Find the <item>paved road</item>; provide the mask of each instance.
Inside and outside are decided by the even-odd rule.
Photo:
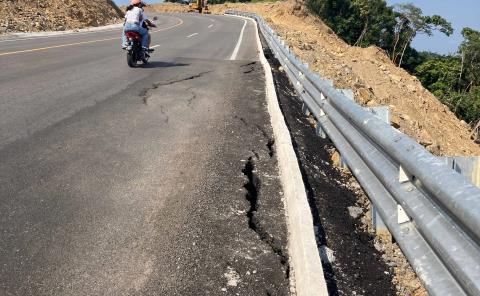
[[[159,45],[148,66],[134,69],[126,67],[126,58],[120,47],[117,30],[43,38],[0,39],[0,200],[0,295],[283,295],[288,293],[288,265],[285,252],[286,231],[271,130],[265,103],[263,72],[258,62],[253,25],[243,20],[222,16],[180,15],[161,15],[158,28],[153,34],[153,45]]]

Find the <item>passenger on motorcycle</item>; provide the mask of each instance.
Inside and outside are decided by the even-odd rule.
[[[127,10],[125,16],[125,20],[123,32],[122,37],[122,48],[126,49],[126,38],[125,31],[134,31],[139,33],[142,37],[142,46],[144,49],[148,49],[149,43],[148,33],[148,29],[142,26],[143,23],[146,19],[143,9],[145,5],[141,0],[131,0],[131,5],[127,7]]]

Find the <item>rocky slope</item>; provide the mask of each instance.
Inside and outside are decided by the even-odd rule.
[[[83,0],[14,0],[0,0],[0,34],[15,32],[31,32],[74,29],[96,26],[100,26],[119,22],[122,17],[122,11],[110,0],[103,0],[95,1],[94,6],[91,1]]]

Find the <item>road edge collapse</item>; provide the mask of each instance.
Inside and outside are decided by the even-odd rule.
[[[288,128],[278,102],[271,68],[264,54],[259,35],[257,23],[252,19],[246,18],[254,23],[255,28],[259,59],[265,72],[265,83],[267,106],[271,121],[275,141],[280,177],[284,193],[284,201],[288,232],[288,251],[292,268],[296,295],[301,296],[328,296],[328,291],[314,233],[313,222],[301,173]]]

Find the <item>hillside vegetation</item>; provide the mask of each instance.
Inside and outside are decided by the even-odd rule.
[[[116,5],[110,0],[99,0],[95,2],[84,0],[0,0],[0,34],[15,32],[32,32],[73,29],[96,26],[100,26],[118,22],[122,17],[122,13]]]
[[[307,6],[316,14],[344,40],[351,45],[356,45],[364,47],[372,45],[378,46],[386,52],[393,63],[404,68],[419,78],[423,85],[433,93],[459,117],[475,127],[480,121],[480,32],[467,27],[462,30],[464,41],[459,47],[456,54],[446,56],[425,52],[417,52],[411,45],[413,39],[420,34],[430,36],[436,31],[450,36],[454,31],[450,23],[440,15],[424,15],[421,9],[410,3],[401,4],[394,6],[387,6],[385,0],[307,0]]]

